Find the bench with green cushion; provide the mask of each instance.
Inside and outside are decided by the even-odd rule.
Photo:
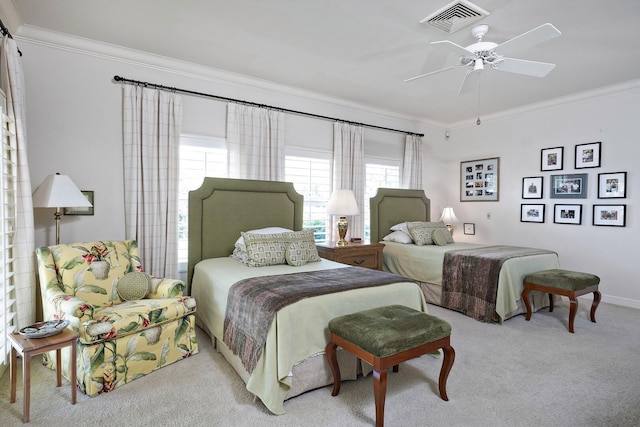
[[[601,299],[601,295],[598,289],[600,278],[592,274],[559,269],[551,269],[528,274],[523,279],[523,285],[522,298],[525,304],[527,312],[526,321],[530,320],[532,311],[529,299],[529,291],[538,291],[548,293],[550,300],[550,312],[552,312],[554,307],[553,294],[557,295],[568,296],[570,303],[570,310],[568,328],[569,332],[574,333],[574,321],[578,308],[578,301],[576,297],[590,293],[594,293],[594,298],[592,304],[590,313],[591,321],[595,323],[595,313]]]
[[[339,394],[341,379],[336,352],[338,345],[373,366],[374,391],[376,411],[376,426],[382,426],[384,419],[384,408],[387,378],[387,368],[391,366],[396,373],[399,363],[442,349],[444,354],[439,380],[439,392],[443,400],[448,400],[446,392],[446,382],[455,358],[455,353],[450,344],[451,324],[434,316],[400,305],[392,305],[359,312],[335,318],[329,322],[330,340],[326,348],[326,355],[334,378],[333,397]]]

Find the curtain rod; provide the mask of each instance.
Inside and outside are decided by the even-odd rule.
[[[159,89],[212,98],[231,102],[235,102],[258,107],[278,110],[283,112],[315,118],[348,123],[365,127],[416,136],[423,137],[424,134],[394,129],[380,126],[372,125],[339,119],[331,117],[305,112],[275,107],[263,104],[215,95],[172,87],[170,87],[158,84],[134,80],[128,79],[117,75],[113,77],[116,82],[120,82]]]
[[[0,20],[0,31],[4,37],[6,34],[9,38],[13,39],[13,37],[12,35],[1,19]],[[17,50],[20,56],[22,56],[22,53],[18,47]]]

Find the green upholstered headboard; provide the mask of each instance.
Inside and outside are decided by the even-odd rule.
[[[201,260],[211,258],[229,256],[233,251],[235,242],[242,231],[274,226],[296,230],[302,230],[303,220],[303,196],[296,192],[292,183],[284,182],[220,178],[206,177],[200,188],[189,192],[188,245],[188,287],[190,287],[194,267]]]
[[[379,188],[376,195],[370,199],[370,207],[371,217],[370,230],[371,242],[379,242],[385,235],[389,234],[390,227],[396,224],[406,221],[430,221],[430,201],[422,190],[397,189],[389,188]]]

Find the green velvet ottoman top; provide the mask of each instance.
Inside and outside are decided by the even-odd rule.
[[[598,285],[600,281],[599,277],[592,274],[558,269],[551,269],[528,274],[524,277],[523,282],[566,290],[571,290],[576,291],[584,289],[591,286]]]
[[[451,325],[447,322],[436,317],[401,305],[392,305],[359,312],[335,318],[329,322],[329,330],[333,333],[356,345],[377,357],[382,358],[432,342],[451,335]]]

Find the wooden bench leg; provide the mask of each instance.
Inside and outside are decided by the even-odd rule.
[[[568,327],[569,332],[574,333],[574,322],[578,308],[578,302],[577,297],[573,294],[569,296],[570,304],[569,322]]]
[[[601,293],[598,291],[594,291],[593,294],[594,296],[592,304],[590,313],[591,321],[595,323],[596,323],[595,314],[597,308],[601,300]]]
[[[525,286],[521,296],[524,302],[526,309],[526,319],[528,322],[531,318],[532,313],[531,306],[529,298],[529,289]]]
[[[549,308],[549,312],[553,312],[554,308],[554,294],[550,293],[548,294],[549,298],[550,305]]]
[[[327,345],[325,351],[326,351],[326,355],[331,371],[333,375],[334,383],[332,392],[332,396],[336,396],[339,394],[341,382],[341,375],[338,363],[337,362],[337,353],[336,355],[337,346],[334,342],[330,341]]]
[[[440,395],[443,400],[447,401],[449,400],[446,391],[446,384],[449,374],[454,362],[455,358],[455,351],[451,346],[447,346],[442,348],[444,353],[443,363],[441,369],[439,380],[439,389]]]
[[[374,391],[376,414],[376,427],[383,427],[384,421],[384,411],[386,391],[387,381],[387,369],[383,369],[379,370],[374,369],[373,374]]]

